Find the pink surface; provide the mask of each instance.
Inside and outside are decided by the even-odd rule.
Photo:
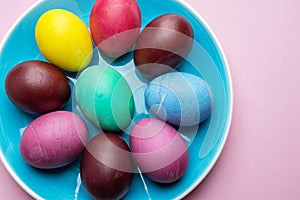
[[[300,89],[299,79],[300,71],[300,25],[300,19],[299,10],[300,4],[298,0],[254,0],[250,1],[232,0],[223,1],[217,0],[185,0],[200,13],[217,35],[226,53],[231,69],[234,88],[234,109],[232,127],[225,148],[214,168],[208,176],[186,199],[225,200],[283,200],[293,200],[300,199],[300,192],[299,188],[300,182],[300,97],[298,93]],[[31,0],[15,0],[7,1],[1,0],[0,5],[0,38],[2,38],[19,15],[35,1]],[[8,199],[31,199],[13,180],[2,165],[0,165],[0,190],[1,198]]]
[[[64,166],[72,162],[80,156],[85,147],[88,142],[88,129],[84,121],[79,116],[74,113],[66,111],[55,111],[41,116],[32,121],[25,129],[20,140],[20,151],[23,158],[31,165],[38,168],[47,169],[52,169]]]

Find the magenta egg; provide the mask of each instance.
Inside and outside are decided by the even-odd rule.
[[[130,136],[130,145],[133,156],[138,166],[142,172],[152,180],[156,182],[163,183],[169,183],[174,182],[181,178],[184,174],[187,168],[188,164],[189,157],[187,145],[176,129],[164,122],[157,119],[151,118],[146,118],[137,122],[132,129]]]
[[[88,129],[84,121],[74,113],[67,111],[56,111],[41,116],[37,118],[28,125],[21,136],[20,149],[22,157],[31,165],[37,168],[48,169],[61,167],[70,163],[80,156],[84,148],[88,141]]]

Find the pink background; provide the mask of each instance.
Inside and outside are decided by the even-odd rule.
[[[229,62],[232,74],[234,89],[234,109],[231,130],[224,150],[214,168],[205,180],[189,195],[186,199],[225,200],[251,200],[255,199],[264,200],[293,200],[300,199],[300,105],[300,85],[299,81],[300,71],[300,29],[299,0],[217,0],[185,0],[194,7],[213,29],[224,49]],[[12,0],[8,1],[0,0],[0,38],[2,39],[17,17],[32,4],[35,0]],[[10,176],[4,167],[0,163],[0,190],[1,198],[8,199],[31,199],[17,184]]]

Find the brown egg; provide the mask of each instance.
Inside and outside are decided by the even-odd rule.
[[[98,199],[119,199],[123,197],[128,191],[132,182],[133,178],[133,171],[134,169],[132,156],[128,146],[124,140],[119,136],[113,133],[100,133],[93,138],[88,144],[83,154],[80,166],[81,179],[84,186],[86,190],[93,198]]]
[[[6,92],[9,98],[12,102],[14,104],[22,110],[29,113],[42,114],[57,110],[63,106],[68,100],[70,96],[71,92],[70,86],[67,78],[63,72],[53,65],[43,61],[32,60],[30,61],[22,62],[11,69],[6,78],[5,82],[5,86]]]
[[[137,40],[134,52],[134,61],[137,68],[147,79],[152,79],[158,76],[168,72],[172,71],[181,63],[191,50],[193,43],[193,39],[194,35],[192,27],[190,23],[183,17],[179,15],[175,14],[165,14],[154,19],[143,29]]]

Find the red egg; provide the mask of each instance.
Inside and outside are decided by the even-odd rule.
[[[135,42],[137,37],[138,37],[141,25],[141,14],[139,6],[135,0],[97,0],[94,5],[91,12],[90,17],[90,29],[92,37],[95,43],[102,53],[110,57],[118,57],[128,52],[131,48]]]
[[[8,96],[11,101],[18,107],[22,110],[29,113],[42,114],[57,110],[66,104],[70,96],[71,92],[70,86],[67,78],[64,73],[55,66],[46,62],[42,61],[33,60],[20,63],[13,68],[8,74],[5,81],[5,88]]]

